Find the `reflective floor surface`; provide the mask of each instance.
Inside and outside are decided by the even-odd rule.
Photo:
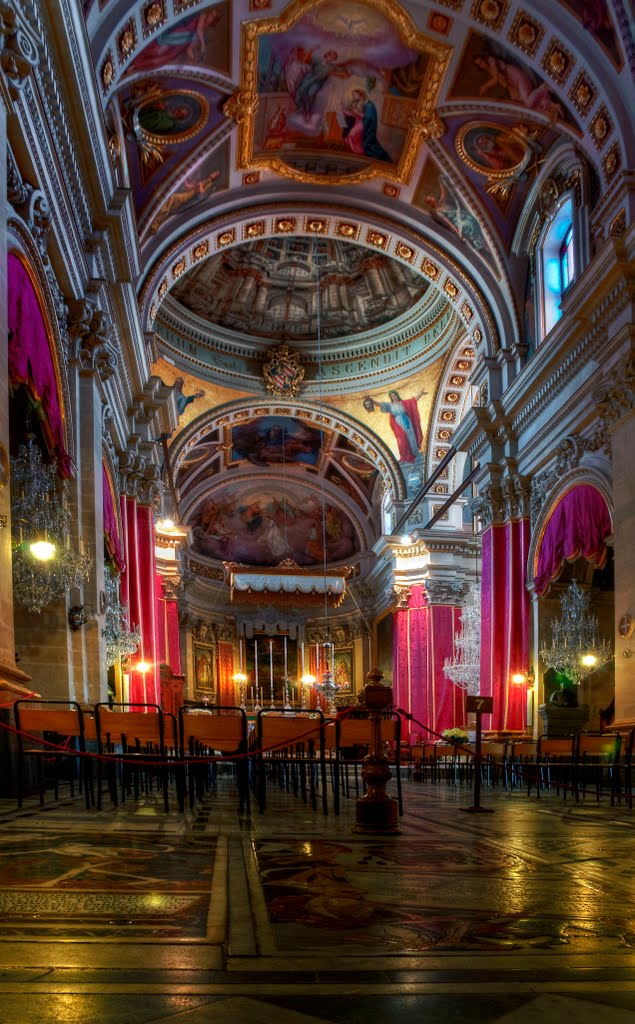
[[[341,816],[324,815],[287,792],[270,788],[266,813],[239,816],[232,776],[220,776],[216,787],[194,811],[165,813],[156,793],[114,808],[86,811],[81,797],[48,802],[42,810],[33,798],[18,812],[12,799],[0,800],[0,1023],[199,1024],[278,1024],[406,1022],[608,1022],[635,1021],[635,812],[593,796],[578,805],[551,792],[528,799],[524,790],[484,789],[481,803],[495,813],[462,813],[473,802],[469,787],[404,780],[405,811],[399,836],[371,836],[354,833],[355,799],[343,799]]]

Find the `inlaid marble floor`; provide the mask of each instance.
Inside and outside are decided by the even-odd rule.
[[[635,812],[594,797],[579,805],[548,792],[538,801],[519,791],[483,790],[482,801],[494,814],[462,814],[472,801],[469,788],[404,780],[405,813],[400,835],[386,837],[355,834],[355,800],[344,800],[340,817],[318,813],[289,794],[271,789],[266,813],[239,817],[231,778],[225,775],[205,803],[193,812],[165,814],[155,795],[115,808],[86,812],[80,797],[40,807],[31,799],[20,813],[11,799],[0,800],[0,1024],[62,1024],[84,1021],[106,1024],[203,1024],[346,1022],[518,1022],[605,1021],[610,1024],[635,1020]]]

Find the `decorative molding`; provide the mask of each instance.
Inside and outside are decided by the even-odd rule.
[[[407,609],[409,605],[409,600],[411,592],[410,586],[402,585],[394,585],[393,590],[396,597],[397,605],[396,604],[397,610],[403,609]]]
[[[466,579],[452,578],[439,578],[437,579],[429,578],[424,581],[425,590],[430,604],[435,605],[451,605],[460,606],[469,588],[469,583]]]
[[[15,100],[31,74],[38,65],[41,42],[34,33],[23,13],[22,5],[8,0],[0,0],[0,65],[7,81],[10,96]]]

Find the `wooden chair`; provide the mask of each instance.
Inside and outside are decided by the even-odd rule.
[[[177,788],[180,809],[184,810],[186,783],[189,796],[189,807],[193,807],[196,799],[201,800],[214,781],[218,762],[232,762],[238,786],[239,811],[250,813],[250,800],[248,746],[248,725],[245,710],[236,706],[189,704],[178,709],[179,759],[187,764],[177,769]]]
[[[519,788],[527,785],[527,795],[529,796],[533,785],[538,785],[538,777],[537,758],[538,744],[536,739],[514,739],[508,757],[508,765],[507,772],[510,788]]]
[[[348,797],[350,793],[350,771],[352,767],[355,787],[355,796],[359,797],[359,780],[358,771],[370,749],[372,738],[372,722],[369,715],[356,712],[354,717],[343,715],[337,718],[335,724],[334,797],[334,811],[338,815],[340,806],[340,791]],[[399,814],[403,816],[403,804],[401,770],[401,719],[398,713],[390,713],[380,719],[380,729],[381,741],[389,761],[394,765],[399,809]]]
[[[507,788],[507,766],[508,740],[484,740],[481,745],[481,763],[480,767],[482,784],[494,787],[502,780],[504,787]]]
[[[578,735],[575,746],[574,769],[574,789],[576,801],[586,796],[587,787],[593,784],[596,794],[596,801],[599,801],[601,791],[605,780],[607,781],[612,806],[615,802],[615,795],[618,785],[618,766],[621,744],[621,736],[617,733],[605,733],[583,732]]]
[[[576,743],[576,736],[562,737],[549,737],[545,735],[541,735],[538,740],[537,755],[537,789],[536,794],[539,799],[541,790],[555,788],[558,796],[562,790],[565,801],[569,790],[574,790],[574,770]]]
[[[94,803],[91,761],[85,756],[86,750],[83,713],[80,704],[72,701],[22,699],[14,702],[14,714],[17,731],[17,789],[18,807],[22,807],[25,787],[25,769],[27,757],[35,760],[40,804],[44,804],[44,797],[47,781],[52,782],[55,800],[59,799],[59,786],[62,768],[68,770],[64,781],[69,783],[71,797],[74,796],[75,779],[78,780],[80,793],[84,789],[87,810]]]
[[[155,776],[159,779],[163,794],[164,811],[169,812],[168,781],[168,743],[175,746],[173,719],[168,718],[166,732],[166,716],[159,705],[151,704],[102,702],[95,705],[95,719],[98,753],[97,792],[97,807],[101,808],[103,768],[107,767],[108,787],[113,804],[118,805],[117,775],[121,785],[121,802],[125,801],[127,792],[134,791],[134,798],[139,799],[142,784],[145,792],[151,790]]]
[[[254,779],[259,809],[262,813],[266,808],[267,775],[277,781],[280,787],[299,795],[306,803],[309,796],[313,810],[317,810],[317,793],[321,784],[322,805],[323,813],[328,815],[327,792],[325,721],[321,711],[317,709],[309,711],[260,711],[257,716],[255,739],[255,770]]]

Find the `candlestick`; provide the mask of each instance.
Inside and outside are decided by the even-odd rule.
[[[255,677],[256,695],[258,690],[258,649],[257,640],[254,640],[254,655],[255,673]]]
[[[301,647],[301,675],[304,676],[305,672],[305,661],[304,642],[302,642]]]
[[[240,672],[243,673],[243,640],[242,635],[239,639],[239,662]]]
[[[275,709],[274,692],[274,687],[273,664],[273,640],[270,640],[270,698],[271,702],[270,705],[271,709]]]
[[[285,680],[288,674],[287,669],[287,637],[285,634],[284,639],[284,672]]]

